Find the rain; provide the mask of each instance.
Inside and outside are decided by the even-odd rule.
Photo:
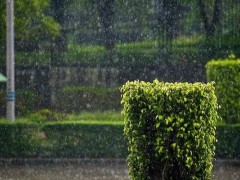
[[[41,180],[60,179],[101,179],[105,180],[116,179],[134,179],[128,171],[131,163],[128,159],[131,147],[126,137],[126,118],[124,114],[123,93],[121,89],[127,82],[136,81],[154,82],[156,79],[161,82],[178,83],[208,83],[207,63],[213,60],[226,60],[239,62],[240,56],[240,2],[236,0],[93,0],[31,0],[27,1],[17,0],[1,0],[0,5],[0,158],[0,180],[9,179],[14,180],[37,179]],[[229,79],[229,84],[224,84],[225,88],[232,90],[230,94],[218,94],[218,78],[215,84],[219,107],[218,112],[222,120],[216,123],[216,147],[213,158],[212,179],[236,180],[240,178],[240,152],[238,147],[240,142],[239,126],[240,120],[239,91],[239,64],[235,79]],[[234,97],[225,111],[221,111],[224,107],[224,100],[220,99],[225,96]],[[14,16],[11,23],[10,6],[11,2]],[[236,105],[237,110],[231,110],[232,103]]]

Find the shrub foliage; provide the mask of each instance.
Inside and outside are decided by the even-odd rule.
[[[218,119],[217,110],[217,102],[214,90],[213,83],[204,84],[200,83],[191,84],[187,83],[164,83],[156,80],[152,83],[135,81],[126,83],[122,88],[123,97],[122,98],[124,121],[125,122],[124,133],[127,139],[129,155],[127,160],[129,168],[129,173],[132,179],[174,179],[178,176],[178,179],[211,179],[212,162],[215,148],[214,144],[216,140],[215,137],[216,123]]]
[[[86,158],[125,158],[127,153],[126,142],[122,134],[123,130],[123,124],[103,123],[84,123],[75,121],[73,122],[54,121],[50,122],[43,121],[42,123],[24,122],[9,123],[9,122],[0,121],[0,158],[4,158],[47,157]]]
[[[30,156],[32,157],[36,155],[36,148],[38,148],[38,145],[34,135],[34,133],[38,131],[39,127],[33,124],[29,124],[9,123],[2,123],[1,121],[0,126],[0,158],[8,158],[17,157],[21,158]]]
[[[240,145],[239,147],[240,141],[240,124],[233,125],[227,124],[222,124],[217,126],[216,135],[218,142],[217,140],[216,147],[216,158],[223,159],[240,159]]]
[[[105,124],[80,123],[76,121],[64,123],[60,121],[48,122],[44,121],[43,123],[33,123],[29,122],[21,123],[0,122],[0,157],[3,158],[44,157],[66,157],[71,158],[75,157],[88,158],[126,158],[127,154],[127,143],[122,134],[124,127],[122,124],[117,125]],[[217,140],[216,145],[216,153],[215,157],[221,159],[240,159],[240,125],[224,125],[222,124],[217,126],[216,133]]]
[[[226,59],[224,60],[213,60],[207,63],[206,68],[206,72],[208,81],[215,81],[216,95],[218,99],[218,102],[221,107],[219,110],[219,114],[223,119],[225,122],[230,123],[239,123],[240,121],[240,59]]]

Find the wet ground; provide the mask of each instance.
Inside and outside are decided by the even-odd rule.
[[[95,160],[93,159],[89,160],[85,160],[79,159],[81,160],[71,159],[65,159],[43,160],[36,159],[32,160],[19,160],[5,161],[1,163],[0,168],[0,180],[129,180],[126,162],[123,160],[113,160],[99,159]]]
[[[90,160],[63,159],[45,160],[34,159],[30,160],[2,160],[0,163],[0,180],[128,180],[129,178],[128,174],[127,167],[125,160],[108,160],[104,159]],[[240,180],[240,169],[239,162],[217,161],[214,166],[214,180]]]
[[[214,175],[213,179],[216,180],[240,180],[240,161],[238,160],[219,160],[214,163],[213,174]]]

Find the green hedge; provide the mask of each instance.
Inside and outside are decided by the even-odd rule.
[[[27,114],[38,109],[38,105],[40,97],[36,92],[28,90],[24,90],[18,89],[16,92],[16,112],[17,116],[22,116]],[[5,117],[6,111],[6,90],[2,90],[1,88],[0,93],[0,104],[1,108],[0,111],[0,115],[1,117]]]
[[[214,81],[217,83],[215,84],[216,90],[216,95],[218,99],[218,102],[221,107],[219,110],[219,114],[223,119],[225,122],[230,123],[240,123],[240,59],[235,59],[233,60],[227,59],[223,60],[213,60],[206,64],[206,69],[207,77],[208,81]]]
[[[217,140],[216,147],[216,158],[223,159],[240,159],[240,145],[239,147],[240,141],[240,124],[232,125],[227,125],[222,124],[217,126],[216,136],[218,141]]]
[[[199,83],[192,84],[184,83],[165,83],[156,81],[149,83],[136,81],[127,83],[122,87],[123,97],[122,102],[124,105],[123,113],[125,122],[124,132],[128,142],[128,147],[129,153],[128,159],[129,173],[132,179],[174,179],[178,176],[178,179],[210,179],[212,174],[211,171],[213,166],[212,162],[215,148],[214,144],[216,140],[215,135],[216,123],[219,118],[216,111],[217,107],[216,97],[214,93],[214,88],[212,83],[205,84]]]
[[[50,151],[49,155],[52,157],[78,157],[82,158],[86,157],[97,158],[119,158],[126,157],[127,152],[126,144],[124,139],[122,135],[123,133],[123,129],[122,125],[100,124],[80,124],[68,123],[66,124],[50,124],[45,126],[42,130],[45,134],[47,139],[51,141]]]
[[[60,95],[58,99],[59,104],[55,107],[59,110],[66,112],[74,113],[88,110],[89,111],[98,111],[115,110],[119,110],[121,109],[121,105],[120,103],[121,99],[120,94],[120,90],[118,87],[110,88],[95,87],[83,86],[77,86],[73,87],[68,87],[64,88],[60,91]]]
[[[41,123],[42,124],[35,123],[14,123],[0,122],[0,158],[12,158],[35,157],[66,157],[73,158],[71,157],[92,158],[126,158],[128,154],[127,149],[127,143],[123,135],[124,125],[122,124],[81,123],[77,122],[69,122]],[[216,131],[217,140],[216,145],[216,154],[215,158],[220,159],[240,159],[240,125],[218,125]]]
[[[112,66],[116,66],[120,67],[123,65],[143,65],[148,64],[159,63],[158,61],[159,49],[157,41],[139,41],[141,42],[136,42],[116,44],[116,46],[113,52],[113,62],[108,63],[108,56],[106,51],[103,46],[93,45],[84,46],[74,45],[69,45],[68,51],[66,54],[66,62],[64,62],[68,64],[81,63],[92,65],[96,65],[100,63],[105,64]],[[171,59],[172,63],[178,66],[184,64],[188,62],[191,63],[195,61],[199,63],[203,63],[203,59],[206,60],[209,58],[204,48],[198,48],[201,44],[204,38],[200,37],[192,37],[190,38],[180,38],[173,41],[172,48]],[[164,43],[160,46],[165,46]]]
[[[33,124],[29,124],[21,123],[23,124],[15,123],[2,123],[1,121],[0,126],[0,158],[8,158],[17,157],[21,158],[26,157],[32,157],[36,156],[36,152],[39,146],[39,145],[35,138],[35,133],[39,131],[39,126]]]
[[[37,123],[24,122],[20,123],[14,123],[0,122],[0,158],[12,158],[35,157],[67,157],[71,158],[75,157],[80,158],[124,158],[127,154],[126,142],[123,136],[123,124],[105,123],[96,123],[70,122]]]

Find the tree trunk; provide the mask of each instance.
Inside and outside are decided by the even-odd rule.
[[[204,28],[207,38],[213,37],[215,33],[217,27],[220,23],[221,19],[222,3],[222,0],[215,0],[214,6],[214,10],[212,20],[209,19],[206,12],[206,8],[204,2],[204,0],[198,0],[199,9],[200,11],[200,15],[202,19],[204,24]]]
[[[51,7],[54,14],[53,15],[54,19],[61,25],[61,36],[56,39],[55,42],[55,47],[59,54],[65,51],[67,47],[67,45],[66,32],[63,27],[64,25],[65,16],[64,12],[65,12],[66,5],[68,2],[68,0],[52,0],[51,3]]]
[[[103,33],[104,45],[106,50],[107,64],[112,63],[113,61],[113,57],[114,53],[113,50],[115,46],[115,41],[113,29],[114,17],[114,0],[93,0],[93,2],[97,7],[98,12],[103,29],[104,32]],[[109,68],[110,67],[106,67],[106,83],[105,81],[106,87],[110,87],[111,85],[111,72]]]
[[[173,72],[176,72],[175,68],[172,62],[172,41],[174,37],[174,33],[176,33],[176,28],[179,18],[179,14],[181,13],[182,9],[181,5],[175,0],[157,0],[157,7],[158,5],[157,11],[158,17],[157,22],[158,22],[157,26],[158,30],[158,39],[159,53],[158,57],[160,64],[160,68],[166,70],[167,70],[169,79],[173,79]]]
[[[94,3],[96,4],[100,19],[103,28],[104,34],[104,43],[106,50],[110,51],[114,49],[115,43],[113,30],[114,12],[114,0],[102,0],[104,1],[95,0]]]

